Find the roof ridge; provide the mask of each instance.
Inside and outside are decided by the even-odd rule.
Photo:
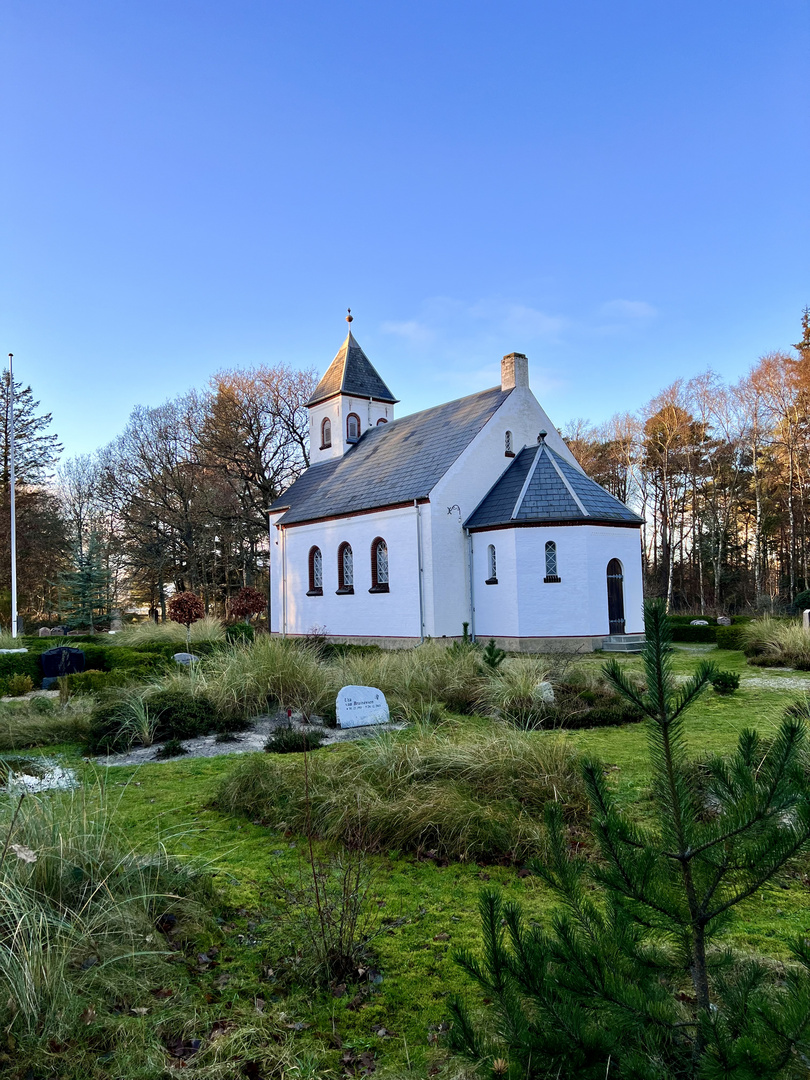
[[[574,490],[571,484],[560,468],[556,460],[556,455],[544,444],[541,449],[547,449],[550,462],[563,483],[584,516],[590,517],[591,515],[580,498]]]
[[[513,521],[517,517],[524,498],[536,471],[541,456],[540,451],[542,447],[538,446],[535,450],[534,458],[528,470],[527,475],[512,511],[511,518]]]

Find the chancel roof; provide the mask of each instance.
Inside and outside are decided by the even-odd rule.
[[[642,519],[621,502],[550,448],[544,441],[537,445],[523,448],[465,523],[465,527],[476,529],[508,525],[574,521],[641,526]]]
[[[279,523],[287,525],[408,502],[425,498],[512,391],[497,387],[365,430],[358,441],[341,457],[312,466],[270,507],[270,513],[288,508]]]
[[[310,406],[339,393],[365,398],[371,397],[378,401],[392,404],[397,402],[393,395],[350,332],[308,402]]]

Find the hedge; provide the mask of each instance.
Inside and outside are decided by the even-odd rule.
[[[721,649],[734,650],[742,651],[745,644],[744,629],[740,626],[717,626],[716,639],[717,647]]]
[[[716,631],[721,628],[714,625],[692,625],[674,624],[672,627],[672,640],[676,642],[693,643],[714,643],[716,640]]]
[[[0,654],[0,679],[6,679],[10,676],[18,674],[30,676],[35,687],[40,687],[42,682],[42,671],[39,656],[30,653],[16,653]]]

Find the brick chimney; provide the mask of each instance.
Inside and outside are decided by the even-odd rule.
[[[529,388],[528,359],[525,354],[514,352],[503,357],[501,365],[501,387],[504,391],[519,387]]]

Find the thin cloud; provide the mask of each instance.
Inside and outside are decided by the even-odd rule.
[[[381,329],[383,333],[394,335],[413,342],[422,344],[434,339],[434,332],[424,323],[415,320],[400,321],[386,321],[381,324]]]

